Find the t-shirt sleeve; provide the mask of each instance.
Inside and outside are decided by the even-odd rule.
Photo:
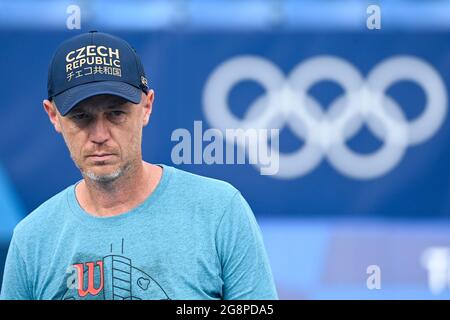
[[[224,213],[219,223],[216,235],[216,241],[219,258],[222,268],[223,290],[222,294],[224,300],[276,300],[278,298],[269,262],[264,246],[262,234],[255,217],[250,207],[239,191],[237,191]]]
[[[32,300],[32,297],[30,293],[29,280],[27,276],[26,265],[22,256],[16,243],[14,235],[9,247],[9,248],[6,260],[0,297],[1,300]]]

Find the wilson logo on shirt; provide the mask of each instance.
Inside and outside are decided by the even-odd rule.
[[[121,254],[109,254],[100,259],[93,259],[90,261],[74,263],[67,268],[67,275],[65,283],[65,292],[62,297],[63,300],[96,299],[113,300],[131,300],[152,299],[169,300],[170,298],[156,280],[142,270],[134,266],[131,259],[123,255],[123,243]],[[85,253],[78,256],[86,257]]]
[[[77,276],[76,286],[78,289],[78,293],[79,297],[84,297],[89,294],[95,296],[96,296],[100,293],[104,286],[104,276],[103,261],[97,261],[96,263],[92,262],[74,264],[73,267],[77,270],[76,275]],[[97,265],[99,270],[98,271],[100,275],[100,284],[97,289],[94,284],[95,274],[95,265]],[[85,269],[85,265],[87,268],[87,289],[83,289],[85,276],[84,275]]]

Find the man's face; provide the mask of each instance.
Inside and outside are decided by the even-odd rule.
[[[81,102],[76,106],[64,117],[57,113],[57,123],[54,123],[56,130],[62,133],[73,160],[84,176],[99,182],[112,182],[142,160],[141,149],[142,129],[148,122],[151,110],[151,105],[153,101],[153,92],[150,97],[143,94],[140,104],[134,104],[120,97],[111,95],[100,95],[89,98]]]

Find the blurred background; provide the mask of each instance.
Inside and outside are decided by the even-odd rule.
[[[69,155],[63,140],[53,129],[42,107],[42,100],[46,98],[47,69],[54,50],[66,38],[92,30],[110,32],[126,39],[140,55],[156,97],[150,125],[144,129],[143,155],[145,160],[174,166],[192,172],[228,181],[240,190],[253,209],[262,230],[280,299],[450,299],[450,123],[447,110],[450,79],[450,1],[426,0],[353,1],[349,0],[180,0],[166,1],[118,0],[100,1],[0,0],[0,129],[0,280],[13,227],[41,203],[81,178]],[[277,175],[262,175],[258,167],[249,163],[209,164],[201,156],[210,141],[202,135],[208,128],[243,128],[257,118],[262,128],[279,129],[279,170]],[[189,133],[192,156],[182,161],[175,154],[180,141],[172,136],[177,128]],[[226,145],[234,146],[233,141],[218,141],[227,153]],[[194,160],[194,150],[200,151],[200,157]]]

